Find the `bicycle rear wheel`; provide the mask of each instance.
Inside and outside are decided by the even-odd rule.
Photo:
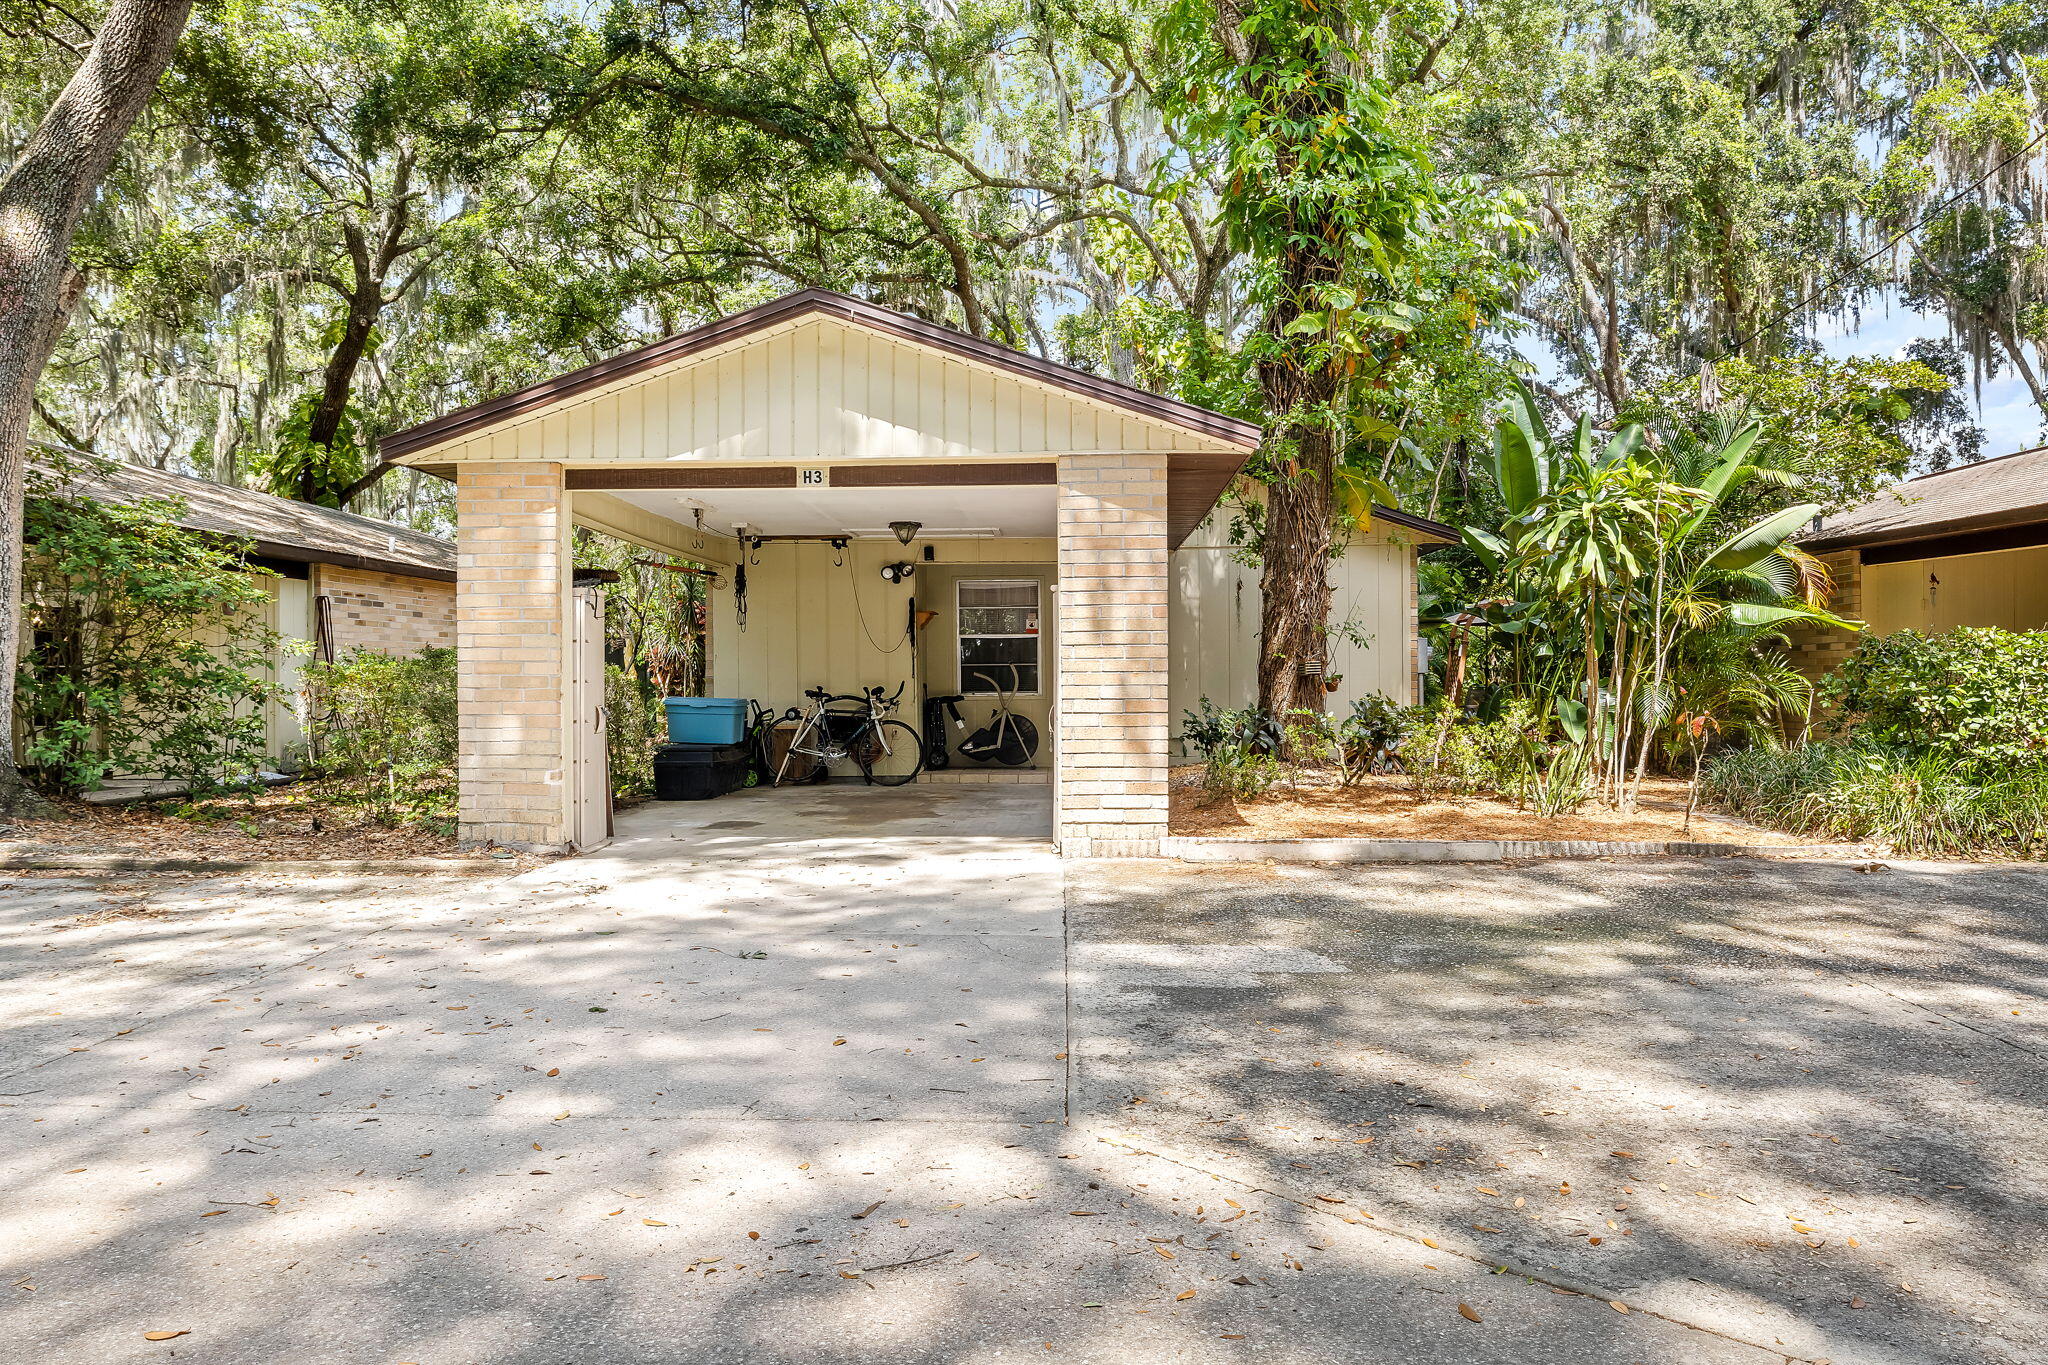
[[[851,755],[859,766],[865,780],[871,784],[892,787],[910,783],[923,768],[923,746],[921,738],[912,727],[901,721],[888,720],[878,722],[859,736],[849,747]]]

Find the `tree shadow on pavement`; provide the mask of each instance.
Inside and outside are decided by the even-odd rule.
[[[1132,1142],[1275,1189],[1328,1199],[1472,1257],[1610,1291],[1671,1317],[1804,1358],[1896,1362],[2041,1360],[2048,1351],[2048,1217],[2035,1175],[2048,1125],[2048,875],[2028,868],[1904,864],[1867,874],[1841,864],[1673,860],[1448,867],[1126,867],[1075,878],[1069,892],[1076,971],[1077,1105],[1102,1113]]]

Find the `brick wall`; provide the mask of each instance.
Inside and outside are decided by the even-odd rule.
[[[461,464],[457,471],[459,775],[461,832],[465,839],[544,847],[559,847],[567,838],[565,630],[569,605],[569,520],[560,464],[537,462]]]
[[[455,615],[456,586],[450,583],[389,573],[323,566],[317,570],[317,592],[329,599],[329,624],[334,655],[338,658],[359,647],[401,657],[428,647],[453,647],[456,642]]]
[[[1797,626],[1788,631],[1791,661],[1802,674],[1816,680],[1830,672],[1854,650],[1860,638],[1857,632],[1817,626]],[[1816,556],[1830,574],[1834,584],[1827,608],[1838,616],[1851,620],[1862,620],[1862,593],[1860,551],[1846,550]]]
[[[1153,856],[1167,831],[1169,561],[1165,454],[1063,455],[1058,460],[1058,590],[1059,746],[1056,771],[1057,835],[1065,856]]]

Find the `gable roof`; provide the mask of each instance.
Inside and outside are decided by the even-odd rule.
[[[1047,360],[832,291],[808,288],[394,433],[380,441],[380,454],[397,460],[555,405],[566,400],[815,313],[982,364],[1148,419],[1167,423],[1250,452],[1260,442],[1259,426]]]
[[[1816,529],[1800,539],[1804,548],[1817,552],[1927,540],[1968,532],[2048,523],[2048,445],[1913,478],[1848,511],[1824,519]]]
[[[64,459],[39,458],[34,468],[56,484],[58,493],[126,505],[149,500],[176,500],[186,505],[178,524],[192,530],[253,542],[254,556],[282,562],[323,564],[453,582],[456,576],[455,547],[447,540],[375,519],[193,477],[47,448]]]

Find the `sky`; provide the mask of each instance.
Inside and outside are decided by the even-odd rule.
[[[1929,314],[1892,300],[1865,311],[1853,330],[1830,330],[1826,322],[1819,328],[1822,347],[1831,356],[1842,357],[1865,355],[1896,358],[1914,340],[1925,338],[1939,339],[1949,334],[1945,321],[1939,314]],[[1964,399],[1972,404],[1986,437],[1982,453],[1987,458],[2041,445],[2041,415],[2032,402],[2024,383],[2008,369],[1995,379],[1984,381],[1980,395],[1965,391]]]

